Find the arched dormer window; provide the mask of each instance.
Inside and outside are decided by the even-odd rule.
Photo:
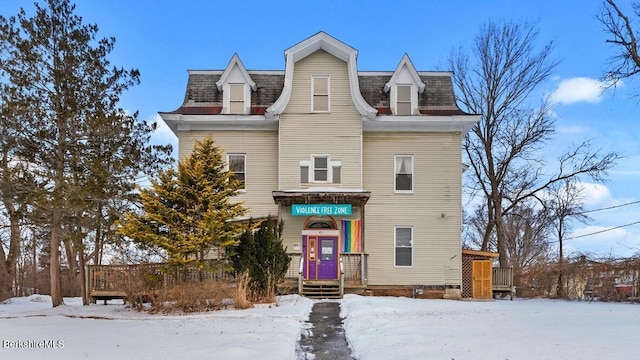
[[[251,106],[251,92],[257,89],[256,85],[249,75],[237,54],[234,54],[224,71],[216,85],[223,94],[223,107],[221,113],[226,114],[245,115],[250,114]]]
[[[390,80],[384,85],[384,91],[389,93],[391,110],[393,115],[399,116],[408,115],[419,115],[418,102],[418,94],[424,91],[425,85],[422,81],[407,54],[405,54],[393,74]]]

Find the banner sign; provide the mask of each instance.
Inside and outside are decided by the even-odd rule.
[[[346,216],[352,214],[352,204],[293,204],[291,212],[293,216]]]

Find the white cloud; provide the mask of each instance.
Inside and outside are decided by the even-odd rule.
[[[601,205],[607,206],[613,203],[613,197],[607,186],[600,184],[582,182],[578,184],[581,189],[584,201],[586,207],[591,207]]]
[[[560,81],[557,89],[551,94],[551,98],[554,103],[570,104],[580,102],[599,103],[602,99],[602,94],[606,87],[606,84],[598,80],[584,77],[577,77],[575,78],[567,79]]]

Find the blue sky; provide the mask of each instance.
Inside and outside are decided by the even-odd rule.
[[[640,108],[640,79],[623,82],[617,89],[601,93],[598,81],[614,49],[604,41],[608,38],[596,18],[602,6],[600,1],[568,0],[509,1],[503,0],[471,1],[330,1],[295,0],[291,1],[114,0],[78,0],[76,11],[88,23],[98,23],[100,36],[113,36],[117,38],[116,49],[109,57],[114,65],[140,69],[142,84],[128,91],[122,99],[122,107],[130,111],[139,111],[141,118],[147,120],[159,119],[156,112],[174,110],[180,106],[184,96],[188,69],[223,69],[234,53],[238,53],[244,64],[250,70],[284,69],[284,50],[319,31],[324,31],[359,50],[358,68],[365,71],[394,70],[405,51],[418,70],[447,70],[446,59],[451,50],[460,46],[469,48],[481,25],[489,20],[539,21],[541,43],[552,40],[557,44],[552,56],[561,61],[551,79],[539,89],[539,95],[552,94],[558,103],[553,109],[557,117],[558,137],[551,150],[559,152],[570,144],[589,138],[604,151],[617,150],[626,157],[615,166],[606,185],[584,184],[587,210],[616,206],[640,200],[640,124],[637,120]],[[591,252],[602,255],[625,256],[640,252],[640,223],[595,235],[568,240],[565,246],[571,251]],[[587,226],[577,224],[572,235],[578,236],[640,221],[640,203],[592,213],[595,222]],[[0,13],[6,16],[17,14],[20,6],[33,13],[33,0],[0,1]],[[177,140],[165,127],[156,135],[156,141],[176,144]],[[631,16],[631,1],[618,0],[619,5]]]

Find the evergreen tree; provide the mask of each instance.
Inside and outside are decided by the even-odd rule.
[[[98,26],[83,24],[82,18],[74,14],[75,7],[67,0],[46,0],[44,5],[35,4],[35,15],[29,18],[23,8],[16,17],[6,18],[0,15],[0,75],[3,117],[14,117],[20,120],[17,131],[19,135],[17,157],[29,163],[36,179],[46,181],[46,187],[35,197],[34,203],[45,216],[40,217],[41,225],[50,228],[50,270],[51,292],[53,307],[62,304],[60,281],[60,248],[64,241],[73,242],[69,262],[75,266],[76,256],[81,265],[84,261],[84,241],[95,224],[87,225],[86,220],[102,221],[96,209],[111,196],[127,195],[138,172],[167,163],[170,147],[156,147],[148,145],[149,136],[156,126],[141,122],[118,107],[119,97],[128,88],[139,83],[139,71],[114,67],[107,59],[115,44],[115,38],[97,38]]]
[[[235,270],[239,273],[247,273],[249,277],[248,289],[253,299],[259,299],[270,300],[275,294],[277,285],[285,278],[290,262],[290,258],[282,242],[283,222],[269,217],[255,230],[251,227],[247,228],[240,238],[236,251],[234,265]]]
[[[143,212],[131,212],[125,215],[121,225],[120,232],[144,246],[158,247],[166,251],[169,264],[177,266],[194,265],[201,270],[205,265],[205,255],[208,250],[215,248],[222,250],[231,245],[235,244],[237,236],[242,232],[243,226],[235,220],[247,213],[242,203],[232,201],[241,184],[226,167],[222,152],[209,136],[201,142],[197,142],[190,157],[180,162],[177,170],[171,169],[160,171],[156,179],[152,179],[150,188],[142,189],[139,194]]]

